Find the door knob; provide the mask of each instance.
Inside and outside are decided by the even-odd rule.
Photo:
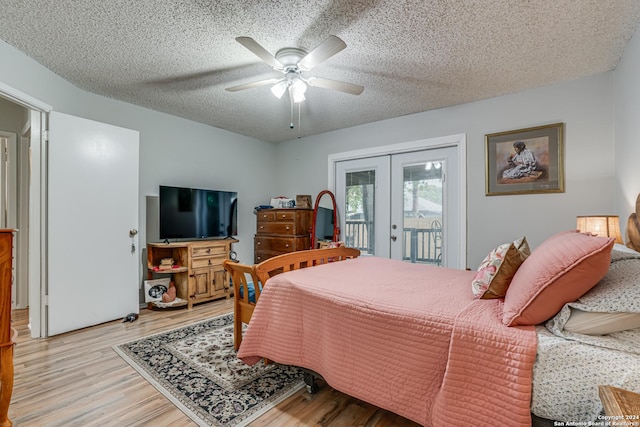
[[[132,229],[130,230],[129,231],[129,236],[132,238],[139,233],[138,232],[136,229]]]

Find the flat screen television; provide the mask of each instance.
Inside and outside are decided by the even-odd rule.
[[[176,239],[192,239],[223,238],[237,235],[237,192],[189,188],[166,186],[159,186],[159,236],[161,240]]]

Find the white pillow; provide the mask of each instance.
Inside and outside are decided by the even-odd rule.
[[[629,253],[638,255],[640,253],[631,248],[628,247],[622,244],[616,243],[614,243],[613,250],[617,250],[617,251]]]
[[[570,332],[588,335],[604,335],[612,333],[631,329],[640,328],[640,313],[632,313],[620,312],[616,313],[600,312],[589,312],[570,307],[571,313],[569,318],[564,326],[564,330]]]

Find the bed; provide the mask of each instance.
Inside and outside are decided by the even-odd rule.
[[[585,336],[563,330],[572,309],[569,304],[577,304],[609,276],[612,266],[625,264],[640,265],[640,254],[634,253],[613,257],[613,240],[569,232],[553,236],[525,257],[522,239],[503,245],[501,263],[511,265],[506,295],[480,299],[476,292],[489,292],[484,288],[474,289],[471,285],[493,271],[495,254],[489,254],[486,269],[467,271],[412,264],[372,257],[351,257],[344,262],[300,263],[300,252],[295,266],[283,255],[269,264],[270,274],[258,265],[251,268],[254,275],[260,270],[263,286],[237,355],[247,363],[253,364],[264,358],[280,363],[298,366],[319,374],[331,387],[427,426],[456,425],[532,425],[532,411],[536,423],[544,419],[578,422],[596,420],[602,409],[597,397],[597,385],[603,383],[631,389],[640,385],[640,358],[633,350],[638,347],[634,329],[602,336]],[[604,362],[597,365],[597,374],[589,361],[595,356]],[[318,251],[302,251],[313,260]],[[588,303],[572,308],[590,311]],[[564,363],[568,354],[572,355],[571,363]],[[633,305],[620,310],[636,310]]]

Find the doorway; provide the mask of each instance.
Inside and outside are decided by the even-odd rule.
[[[139,132],[89,120],[53,112],[51,107],[0,82],[0,100],[21,106],[24,111],[17,118],[22,121],[20,129],[20,145],[29,148],[17,163],[24,168],[17,180],[23,191],[12,203],[23,210],[18,216],[16,247],[16,275],[21,277],[18,287],[28,286],[29,327],[33,338],[44,337],[120,318],[139,309],[138,289],[139,285],[137,240],[138,198]],[[112,265],[118,268],[104,268]]]
[[[464,135],[455,135],[450,137],[425,140],[329,156],[334,178],[333,186],[339,208],[342,236],[347,245],[360,249],[363,254],[394,258],[410,262],[457,268],[464,268],[466,264],[466,231],[465,140]]]

